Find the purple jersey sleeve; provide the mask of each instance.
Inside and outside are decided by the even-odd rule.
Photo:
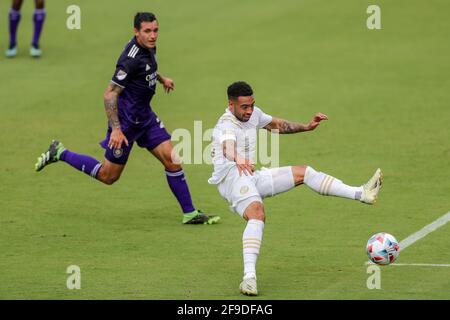
[[[116,69],[112,78],[111,82],[123,88],[125,88],[130,77],[136,69],[138,61],[137,59],[126,56],[125,57],[121,56],[118,61],[116,67]]]

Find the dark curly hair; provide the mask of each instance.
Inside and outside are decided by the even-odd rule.
[[[240,96],[251,96],[253,95],[253,91],[250,85],[247,83],[243,81],[238,81],[233,83],[229,86],[227,90],[228,98],[231,99],[235,99],[239,97]]]

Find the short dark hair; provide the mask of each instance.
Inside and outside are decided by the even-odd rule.
[[[235,82],[230,85],[229,86],[227,90],[228,98],[230,99],[234,98],[235,99],[239,97],[240,96],[251,96],[253,95],[253,91],[250,85],[247,83],[243,81],[238,81],[236,82]]]
[[[144,22],[152,22],[156,20],[157,20],[155,15],[153,13],[147,12],[137,12],[134,18],[134,28],[138,29],[139,31],[141,28],[141,23]]]

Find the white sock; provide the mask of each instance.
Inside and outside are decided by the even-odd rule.
[[[355,187],[346,185],[342,181],[324,173],[315,171],[314,169],[308,166],[305,172],[304,183],[309,187],[315,191],[322,195],[328,195],[342,197],[344,198],[360,200],[362,192],[362,187]]]
[[[244,271],[244,279],[252,277],[256,277],[256,264],[260,249],[262,238],[264,226],[264,222],[260,220],[250,219],[247,223],[247,225],[244,231],[242,240],[243,242],[243,249]]]

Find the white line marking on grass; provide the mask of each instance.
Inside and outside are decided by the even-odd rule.
[[[409,266],[428,267],[450,267],[450,264],[436,264],[418,263],[392,263],[394,264],[384,265],[379,265],[379,266],[383,267],[390,266]],[[378,265],[371,261],[368,261],[364,264],[367,265]]]
[[[405,263],[393,263],[392,266],[411,266],[428,267],[450,267],[450,264],[431,264],[413,263],[409,263],[411,264]]]
[[[404,250],[405,249],[412,244],[421,239],[430,233],[441,227],[447,223],[450,219],[450,211],[444,215],[428,225],[422,228],[422,229],[406,238],[399,243],[400,247],[400,251]]]

